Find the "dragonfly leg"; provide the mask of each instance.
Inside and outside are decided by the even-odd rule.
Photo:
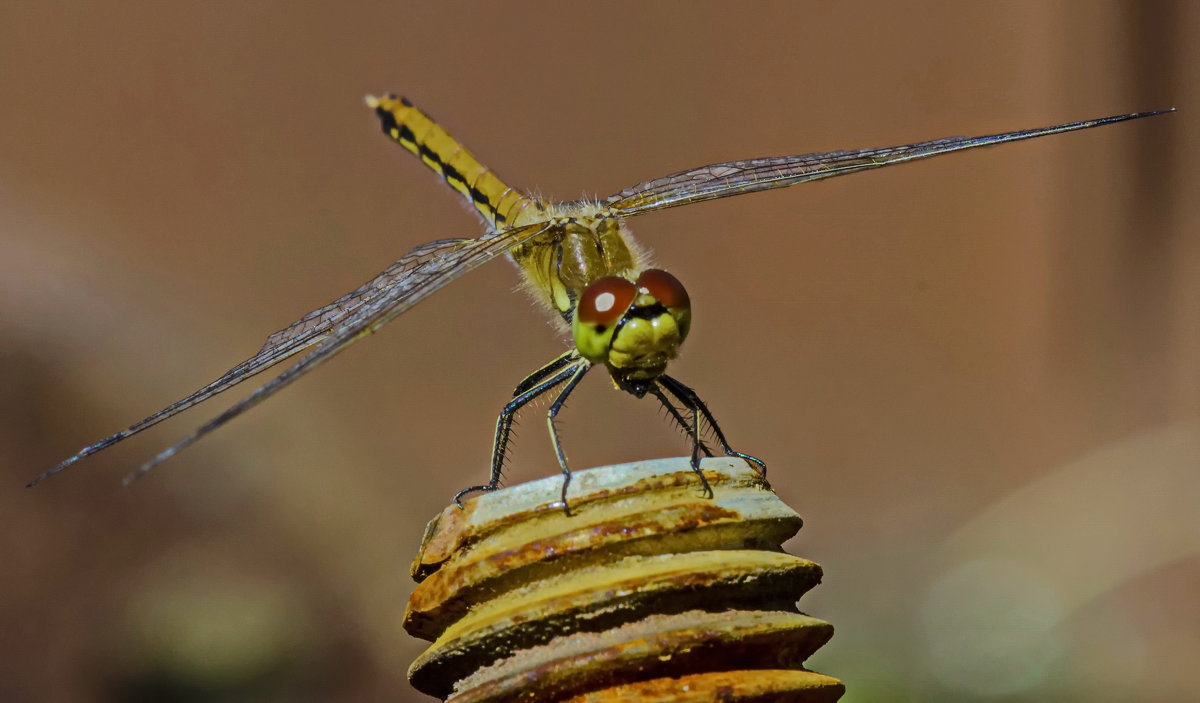
[[[564,511],[569,517],[570,514],[569,504],[567,500],[567,491],[571,478],[571,474],[555,423],[556,417],[568,397],[591,367],[591,363],[585,360],[581,360],[578,364],[572,368],[572,375],[551,405],[547,413],[547,422],[553,447],[563,475],[563,482],[561,492],[561,500]]]
[[[700,478],[700,485],[703,492],[709,498],[713,498],[713,487],[708,485],[708,477],[704,476],[704,472],[700,467],[700,452],[703,451],[708,456],[713,456],[713,452],[709,450],[700,437],[700,416],[697,412],[695,406],[686,404],[691,414],[691,421],[685,423],[683,416],[656,386],[651,392],[663,403],[674,411],[673,416],[685,430],[691,440],[691,468]]]
[[[579,358],[577,350],[570,349],[530,374],[518,384],[513,393],[513,397],[517,397],[531,388],[539,382],[554,372],[571,363]]]
[[[658,383],[679,400],[685,406],[702,415],[711,428],[726,455],[738,457],[754,465],[761,478],[766,482],[766,467],[765,462],[753,456],[734,450],[729,444],[723,432],[708,408],[693,390],[676,379],[664,374],[658,378]]]
[[[669,415],[674,421],[687,435],[691,436],[692,430],[687,420],[686,421],[675,406],[656,384],[649,389],[649,392],[656,397],[667,411]],[[701,440],[699,449],[708,457],[712,457],[713,453],[705,443]]]
[[[473,492],[495,490],[499,485],[505,456],[515,415],[522,407],[570,378],[576,371],[575,365],[560,369],[571,360],[563,361],[569,355],[563,355],[533,373],[519,384],[512,400],[505,405],[498,417],[495,431],[491,464],[491,474],[487,484],[468,487],[455,494],[453,502],[462,509],[461,497]]]

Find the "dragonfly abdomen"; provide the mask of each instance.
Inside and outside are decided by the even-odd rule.
[[[539,217],[543,211],[543,205],[506,184],[431,118],[404,98],[389,94],[380,98],[368,96],[366,102],[376,113],[385,134],[421,160],[425,165],[443,178],[448,185],[465,197],[492,229],[501,230],[519,226]]]

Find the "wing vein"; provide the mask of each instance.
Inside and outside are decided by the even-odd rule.
[[[1166,113],[1170,110],[1126,114],[1053,126],[975,137],[952,137],[900,146],[751,159],[714,164],[676,173],[641,183],[609,197],[606,202],[618,216],[631,216],[687,204],[776,188],[917,160],[952,152],[1057,134]]]
[[[305,316],[292,325],[271,335],[257,354],[232,368],[215,381],[123,430],[86,447],[28,483],[32,486],[67,468],[82,459],[115,444],[218,394],[308,347],[316,345],[315,349],[283,372],[194,432],[162,452],[126,479],[131,480],[276,392],[364,335],[373,332],[432,293],[469,271],[504,253],[508,248],[539,234],[547,225],[541,223],[488,234],[477,239],[450,239],[433,241],[415,248],[383,272],[346,296]]]

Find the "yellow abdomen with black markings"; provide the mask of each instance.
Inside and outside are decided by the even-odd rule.
[[[427,115],[403,97],[389,95],[382,97],[368,96],[367,103],[377,114],[385,134],[416,156],[429,168],[444,178],[447,184],[466,198],[493,230],[503,230],[532,222],[543,217],[544,205],[506,184]]]

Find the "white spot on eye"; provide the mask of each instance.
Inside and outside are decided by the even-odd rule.
[[[647,295],[651,293],[650,292],[647,287],[643,286],[638,289],[639,294]]]
[[[596,297],[594,306],[597,312],[607,312],[613,308],[616,300],[614,295],[609,292],[603,292]]]

